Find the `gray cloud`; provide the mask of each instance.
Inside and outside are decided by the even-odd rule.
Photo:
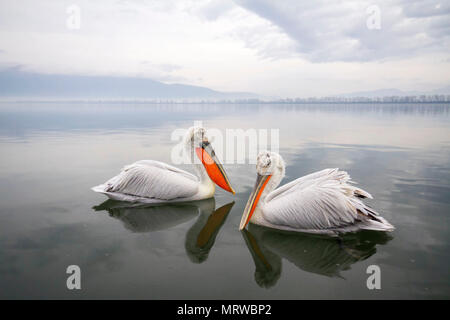
[[[293,0],[289,1],[276,2],[267,0],[260,1],[252,0],[238,0],[239,5],[276,25],[296,43],[295,51],[306,59],[315,62],[344,61],[371,61],[389,58],[407,57],[418,53],[437,52],[448,52],[450,48],[450,3],[440,3],[436,1],[380,1],[363,3],[357,2],[342,2],[316,1],[302,2]],[[367,28],[367,20],[370,15],[365,10],[371,5],[376,5],[380,8],[381,30]]]
[[[215,20],[230,10],[234,6],[232,2],[224,0],[212,0],[205,5],[198,8],[195,13],[203,17],[208,20]]]
[[[414,1],[403,1],[402,6],[402,10],[407,17],[420,18],[424,17],[428,17],[445,16],[450,14],[450,3],[442,3],[441,1],[429,0],[416,0]]]

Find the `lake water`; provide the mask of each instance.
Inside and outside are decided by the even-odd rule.
[[[312,299],[450,298],[450,226],[450,105],[216,105],[73,104],[43,103],[2,103],[0,110],[0,298],[51,298],[74,299],[85,298],[156,299]],[[397,228],[393,233],[365,232],[349,234],[339,239],[280,232],[255,226],[242,233],[238,229],[242,212],[256,177],[254,164],[224,165],[237,194],[233,196],[218,188],[215,198],[197,203],[152,207],[130,207],[93,192],[90,188],[114,176],[125,165],[141,159],[152,159],[169,162],[174,143],[170,138],[174,129],[191,127],[196,120],[201,120],[205,126],[222,130],[229,128],[279,129],[280,152],[287,164],[285,183],[305,174],[326,168],[338,167],[349,172],[353,179],[374,196],[368,203]],[[81,290],[68,290],[66,269],[70,264],[81,267]],[[368,290],[366,283],[369,265],[379,265],[381,273],[381,290]]]

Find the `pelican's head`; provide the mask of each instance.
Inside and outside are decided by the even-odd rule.
[[[185,146],[191,161],[193,162],[194,152],[198,158],[199,158],[211,180],[220,187],[225,190],[234,194],[235,192],[231,185],[223,167],[216,155],[212,147],[206,134],[206,130],[201,127],[190,127],[185,136]]]
[[[239,229],[241,230],[245,228],[249,222],[264,192],[264,191],[269,192],[275,188],[281,181],[284,176],[285,170],[285,165],[281,156],[277,153],[266,151],[259,153],[257,160],[256,168],[257,172],[257,177],[255,185],[243,213]]]
[[[256,166],[257,174],[262,176],[269,175],[275,175],[273,174],[284,176],[284,172],[285,168],[284,160],[282,158],[278,153],[266,151],[262,151],[258,156]]]

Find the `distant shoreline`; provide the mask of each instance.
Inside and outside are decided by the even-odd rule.
[[[118,104],[122,103],[135,104],[195,104],[227,104],[231,105],[252,104],[276,105],[277,104],[289,105],[312,104],[393,104],[450,104],[450,95],[448,99],[438,100],[415,100],[411,101],[397,100],[390,101],[382,100],[370,100],[366,99],[362,100],[355,100],[353,99],[348,101],[342,100],[322,100],[318,99],[312,100],[279,100],[269,101],[257,100],[259,101],[249,100],[222,101],[196,100],[198,101],[166,100],[106,100],[97,100],[93,99],[81,100],[4,100],[0,99],[0,103],[61,103],[84,104]]]

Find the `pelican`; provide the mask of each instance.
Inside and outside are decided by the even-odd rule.
[[[193,165],[198,176],[162,162],[151,160],[142,160],[124,167],[120,173],[103,184],[93,187],[93,191],[105,194],[110,198],[116,200],[134,202],[153,203],[182,202],[206,199],[214,196],[216,184],[228,192],[235,193],[223,168],[206,136],[206,129],[199,127],[191,127],[186,133],[183,140],[185,152],[189,157],[190,163],[194,160],[194,152],[201,161]]]
[[[364,198],[373,198],[369,193],[350,184],[350,177],[347,172],[336,169],[325,169],[299,178],[276,189],[285,175],[285,165],[281,156],[273,152],[261,152],[257,158],[257,177],[255,186],[249,198],[243,213],[239,229],[244,229],[249,222],[271,228],[283,230],[320,234],[336,235],[341,233],[357,231],[363,229],[381,231],[391,231],[395,228],[376,212],[360,200]]]

